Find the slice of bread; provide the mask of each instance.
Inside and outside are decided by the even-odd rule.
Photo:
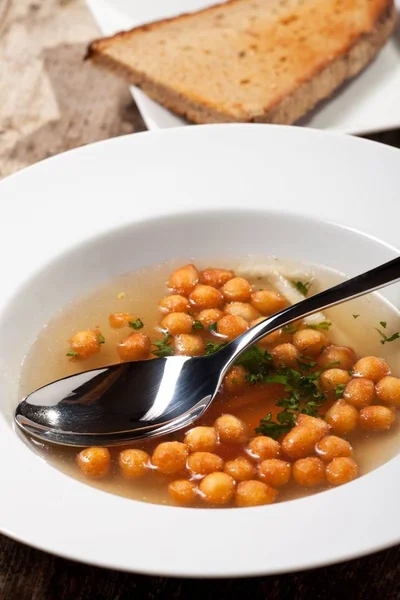
[[[193,13],[153,23],[92,42],[87,55],[94,62],[120,74],[130,83],[142,88],[149,96],[164,106],[196,123],[237,122],[263,122],[287,124],[293,123],[313,108],[319,101],[328,97],[345,81],[358,73],[371,61],[388,39],[394,28],[396,15],[393,0],[230,0],[225,3]]]

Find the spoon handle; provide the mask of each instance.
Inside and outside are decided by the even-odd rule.
[[[292,322],[333,306],[374,291],[400,280],[400,257],[396,258],[365,273],[352,278],[288,307],[266,319],[238,337],[225,348],[230,355],[224,373],[246,349],[254,344],[266,335]]]

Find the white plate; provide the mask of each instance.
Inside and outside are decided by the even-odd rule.
[[[318,129],[336,131],[353,134],[366,134],[400,127],[400,24],[393,36],[374,62],[354,80],[348,83],[329,100],[319,107],[302,121],[302,125]],[[86,0],[104,36],[112,35],[118,31],[163,18],[194,11],[216,3],[208,0],[150,0],[143,2],[124,0]],[[131,91],[147,127],[151,130],[168,128],[188,125],[187,121],[177,116],[149,98],[141,90],[132,87]],[[395,0],[396,6],[400,11],[400,0]]]
[[[29,448],[13,428],[12,417],[17,400],[17,386],[21,360],[38,331],[61,306],[121,272],[181,255],[208,256],[255,253],[283,255],[321,262],[353,275],[397,255],[399,219],[400,151],[361,139],[293,127],[258,125],[221,125],[185,128],[126,136],[91,145],[48,159],[0,182],[0,253],[2,260],[0,295],[0,464],[2,476],[0,531],[29,544],[66,557],[123,570],[179,576],[246,576],[304,569],[354,557],[400,542],[400,487],[398,483],[400,456],[346,486],[300,500],[259,508],[206,510],[177,508],[147,504],[118,497],[87,486],[50,467]],[[384,295],[400,306],[399,286],[384,290]],[[353,232],[354,227],[387,242]]]

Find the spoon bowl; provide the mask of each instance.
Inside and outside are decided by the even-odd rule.
[[[214,396],[221,371],[226,361],[225,354],[219,352],[217,357],[192,357],[178,356],[132,362],[91,370],[61,379],[36,390],[20,403],[16,412],[16,421],[19,427],[29,434],[44,441],[65,445],[119,445],[133,439],[148,437],[156,431],[158,435],[183,427],[198,418],[206,409]],[[170,424],[178,419],[174,426]]]
[[[16,424],[25,432],[44,441],[65,445],[84,446],[92,444],[109,446],[126,443],[131,440],[167,434],[187,426],[203,414],[215,397],[227,371],[244,352],[264,336],[292,322],[329,307],[368,293],[400,279],[400,257],[280,311],[250,329],[212,355],[199,357],[176,356],[143,361],[137,361],[89,371],[58,380],[33,392],[18,405],[15,415]]]

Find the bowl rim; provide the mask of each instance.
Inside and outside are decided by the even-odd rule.
[[[191,569],[186,566],[180,566],[179,556],[173,556],[176,566],[172,567],[167,555],[158,557],[158,566],[154,567],[150,564],[137,566],[102,555],[100,548],[93,547],[89,554],[87,548],[77,548],[73,532],[59,532],[55,531],[50,534],[43,529],[41,538],[38,534],[40,527],[27,525],[22,529],[14,526],[19,520],[10,517],[17,507],[22,507],[22,502],[12,503],[16,500],[14,491],[10,487],[17,482],[8,464],[7,469],[8,489],[5,500],[5,506],[0,513],[0,530],[8,536],[36,547],[70,559],[83,561],[90,564],[128,571],[135,571],[152,575],[162,575],[180,577],[237,577],[281,573],[294,570],[312,568],[345,560],[384,548],[400,541],[400,530],[394,531],[395,527],[379,543],[370,541],[364,537],[361,541],[363,548],[353,549],[346,553],[335,551],[328,558],[322,551],[319,560],[315,555],[312,560],[300,555],[295,563],[289,562],[280,566],[274,565],[271,571],[267,565],[260,569],[246,563],[243,567],[226,562],[215,570],[208,566],[196,565]],[[277,126],[255,125],[218,125],[214,126],[190,127],[174,131],[167,130],[154,133],[145,132],[139,136],[125,136],[132,141],[118,139],[101,142],[48,159],[21,172],[13,175],[0,182],[0,191],[8,189],[9,198],[26,188],[32,175],[34,183],[38,175],[39,180],[46,181],[46,172],[53,164],[79,160],[84,156],[96,155],[97,149],[107,149],[106,154],[111,155],[116,147],[125,148],[127,144],[140,149],[141,140],[155,140],[163,138],[173,138],[177,136],[194,136],[194,141],[188,142],[196,144],[198,139],[205,136],[224,136],[225,131],[239,131],[253,129],[260,132],[261,139],[265,131],[275,131],[274,136],[287,139],[287,135],[307,139],[335,138],[344,144],[363,147],[377,146],[384,149],[384,153],[397,154],[400,166],[400,156],[395,149],[364,140],[346,137],[339,134]],[[97,489],[82,485],[54,469],[52,477],[47,476],[50,471],[47,465],[38,461],[36,457],[28,448],[29,452],[22,452],[19,459],[26,461],[26,468],[31,467],[32,473],[28,473],[28,479],[33,487],[36,475],[39,482],[45,484],[50,478],[59,492],[74,494],[79,484],[79,498],[83,504],[99,503],[103,507],[107,506],[109,493],[99,494]],[[398,468],[400,457],[396,457],[369,475],[349,484],[341,489],[329,490],[329,501],[340,503],[342,495],[363,494],[371,487],[373,479],[377,489],[374,498],[381,508],[384,505],[388,514],[395,510],[394,493],[392,498],[387,498],[381,486],[388,478],[387,472]],[[194,515],[199,523],[198,528],[210,533],[209,510],[201,509],[184,509],[156,505],[165,522],[178,519],[182,528],[189,527]],[[237,551],[241,543],[250,542],[252,536],[257,536],[262,515],[263,508],[260,507],[241,512],[261,515],[258,519],[241,517],[241,524],[246,523],[250,530],[244,537],[236,541],[232,540],[232,552]],[[12,452],[17,446],[21,448],[20,440],[9,427],[5,428],[1,414],[0,423],[0,430],[4,430],[4,435],[0,436],[0,448]],[[295,501],[297,510],[291,511],[291,518],[304,512],[314,511],[313,519],[317,520],[321,518],[319,502],[308,499]],[[398,251],[391,241],[386,241],[372,235],[358,231],[353,224],[344,225],[322,219],[326,223],[336,227],[342,227],[354,233],[363,235],[385,246],[394,253]],[[126,544],[129,548],[129,538],[120,527],[116,531],[108,524],[104,526],[106,540],[112,540],[115,535],[121,535],[121,545]],[[231,509],[219,509],[213,522],[221,527],[229,527]],[[54,261],[66,251],[78,248],[84,237],[71,240],[52,257]],[[112,496],[115,509],[125,513],[132,500]],[[115,230],[115,222],[112,227],[96,232],[88,239],[88,243],[107,232],[111,235]],[[169,208],[164,212],[157,213],[156,218],[181,214],[182,210]],[[271,518],[278,516],[280,511],[275,507],[286,506],[290,503],[283,505],[271,506]],[[92,515],[89,519],[89,528],[94,532],[98,524]],[[308,531],[300,524],[297,534],[305,539]],[[311,220],[309,216],[289,210],[290,215]],[[18,289],[6,291],[4,297],[8,301]],[[166,525],[160,522],[158,535],[164,535]],[[384,516],[373,513],[375,518],[384,524]],[[50,264],[40,257],[39,263],[45,268]],[[53,489],[52,498],[62,500]],[[193,215],[192,206],[185,215]],[[141,221],[130,218],[132,225]],[[324,492],[310,498],[323,497]],[[243,212],[249,212],[252,208],[243,208]],[[148,535],[154,535],[151,526]],[[13,522],[13,526],[7,526],[7,522]],[[300,543],[301,537],[297,537],[296,543]],[[4,452],[0,456],[0,462],[7,463],[1,458]],[[276,210],[280,215],[286,211]],[[369,483],[365,485],[365,479],[370,479]],[[400,488],[396,494],[400,499]],[[101,546],[101,538],[96,545]],[[168,550],[174,554],[172,546]],[[156,506],[137,503],[143,506]],[[260,211],[263,205],[259,201]],[[215,547],[220,548],[220,541]],[[7,206],[3,211],[6,215]],[[349,491],[342,492],[346,487]],[[145,216],[142,221],[148,221]],[[101,495],[102,501],[97,500]]]

